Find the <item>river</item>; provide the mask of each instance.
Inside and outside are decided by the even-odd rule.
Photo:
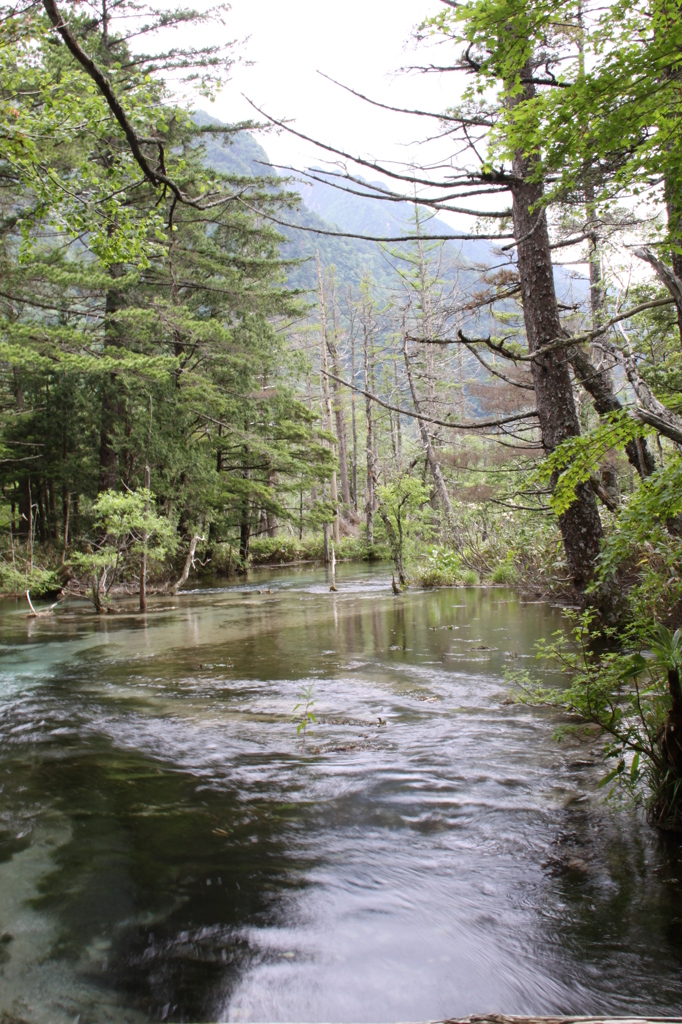
[[[677,841],[655,834],[632,811],[604,806],[595,785],[603,772],[595,744],[578,736],[555,742],[556,715],[510,703],[505,669],[536,665],[532,645],[563,625],[560,612],[502,589],[413,590],[394,598],[385,567],[341,565],[334,595],[322,569],[259,570],[245,582],[150,600],[150,612],[96,617],[84,603],[61,606],[53,617],[27,621],[24,608],[7,601],[0,617],[0,1019],[46,1024],[157,1021],[274,1021],[381,1022],[436,1019],[475,1012],[674,1015],[682,1009],[682,868]],[[292,711],[308,687],[316,721],[298,734]]]

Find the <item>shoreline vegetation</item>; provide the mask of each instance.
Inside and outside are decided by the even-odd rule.
[[[559,531],[546,531],[543,545],[531,521],[527,530],[520,529],[511,514],[469,507],[465,510],[468,519],[486,523],[482,530],[469,531],[469,543],[456,549],[441,541],[437,514],[430,509],[428,515],[421,514],[416,535],[408,524],[404,531],[404,547],[400,555],[404,573],[403,587],[432,588],[467,586],[506,586],[523,596],[574,606],[575,597],[562,555]],[[146,569],[146,592],[150,595],[176,592],[206,578],[237,579],[257,569],[316,564],[325,566],[325,539],[321,532],[294,536],[280,528],[275,537],[252,537],[246,562],[240,556],[238,545],[222,542],[213,543],[194,535],[194,549],[183,558],[187,545],[155,562],[148,557]],[[71,555],[35,543],[31,562],[31,552],[15,541],[10,551],[0,552],[0,597],[23,597],[28,589],[33,599],[73,596],[92,600],[92,572],[88,573],[88,544],[82,545]],[[106,602],[118,596],[130,597],[140,593],[139,551],[123,550],[114,544],[109,557],[115,572],[107,579],[100,576],[101,610],[106,610]],[[373,546],[368,546],[362,529],[331,543],[336,563],[362,562],[381,563],[396,568],[396,562],[386,530],[378,528]]]

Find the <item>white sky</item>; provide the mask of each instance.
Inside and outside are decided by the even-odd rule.
[[[437,121],[395,114],[373,108],[321,78],[318,70],[373,98],[396,106],[417,107],[439,112],[452,102],[453,75],[394,75],[399,66],[418,63],[443,63],[448,55],[444,46],[422,45],[416,51],[409,37],[422,18],[443,8],[439,0],[347,0],[342,4],[321,3],[317,0],[295,0],[287,5],[279,0],[234,0],[226,25],[219,29],[226,39],[248,40],[237,49],[253,66],[235,66],[231,80],[213,104],[202,101],[205,108],[220,120],[233,121],[256,115],[242,97],[243,93],[278,119],[288,119],[305,134],[366,157],[404,161],[417,151],[409,144],[437,129]],[[308,166],[321,163],[324,155],[287,133],[265,135],[260,139],[276,165]]]
[[[438,131],[438,121],[387,112],[365,103],[322,78],[318,70],[378,101],[395,106],[441,112],[458,100],[462,77],[452,74],[398,73],[405,65],[451,64],[454,53],[445,43],[413,43],[413,30],[423,19],[443,9],[440,0],[347,0],[342,4],[322,3],[318,0],[295,0],[287,5],[279,0],[234,0],[224,25],[201,29],[192,39],[193,43],[240,41],[234,51],[252,65],[237,64],[214,104],[200,97],[195,103],[226,123],[258,117],[242,94],[279,120],[286,120],[304,134],[366,158],[383,162],[427,164],[450,156],[450,144],[447,140],[425,146],[419,141]],[[258,136],[275,165],[301,168],[333,162],[336,158],[282,130]],[[439,214],[455,228],[472,230],[471,220],[454,215]],[[379,177],[370,169],[354,169],[367,178]],[[579,255],[565,251],[561,256],[566,261]],[[574,265],[574,269],[584,272],[584,266]]]

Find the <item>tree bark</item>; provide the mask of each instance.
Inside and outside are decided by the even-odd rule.
[[[532,158],[519,151],[513,159],[514,182],[511,186],[514,233],[517,243],[517,257],[528,349],[531,354],[562,334],[554,283],[551,252],[545,211],[540,205],[543,192],[542,184],[528,180],[533,168]],[[548,453],[562,442],[580,433],[568,365],[564,354],[558,351],[544,354],[531,362],[543,446]],[[571,579],[578,591],[584,591],[593,573],[603,537],[603,531],[594,494],[589,485],[582,484],[576,490],[576,501],[558,518]],[[510,106],[532,99],[535,93],[531,67],[527,64],[521,76],[524,89],[510,100]]]
[[[355,400],[355,390],[351,390],[351,413],[353,444],[352,466],[353,496],[353,506],[356,513],[358,512],[358,456],[357,433],[356,411]],[[352,303],[350,296],[349,297],[350,313],[351,317],[350,330],[351,362],[351,381],[355,386],[355,328]]]
[[[328,373],[327,352],[328,343],[327,336],[325,303],[320,261],[318,251],[317,256],[317,265],[319,292],[321,327],[321,343],[324,404],[323,408],[325,429],[332,433],[332,412]],[[338,497],[336,471],[332,470],[330,485],[332,503],[334,507],[334,516],[333,531],[334,539],[338,544],[339,540]]]
[[[70,509],[71,501],[71,495],[68,491],[64,503],[64,525],[63,548],[61,559],[61,564],[64,565],[68,546]]]
[[[248,498],[244,497],[241,504],[240,517],[240,557],[244,571],[247,567],[247,562],[249,553],[251,529],[250,516],[250,503]],[[243,471],[243,475],[246,480],[250,477],[250,472],[248,469]],[[244,453],[245,460],[248,459],[248,448]]]
[[[398,527],[399,533],[397,534],[389,516],[379,501],[378,507],[378,511],[385,527],[390,546],[395,568],[398,575],[401,587],[407,586],[408,580],[404,569],[403,556],[403,542],[402,523],[400,517],[398,517]]]
[[[181,575],[171,589],[175,595],[188,579],[190,570],[195,565],[194,560],[197,544],[204,540],[204,536],[196,532],[192,537],[188,554]]]
[[[143,536],[143,549],[141,561],[140,576],[139,606],[139,610],[144,613],[147,609],[146,586],[147,562],[147,544],[148,538],[146,530]],[[144,476],[144,486],[146,490],[150,490],[150,468],[146,464]],[[145,502],[145,512],[149,512],[149,502]]]
[[[365,405],[366,411],[366,461],[367,497],[365,510],[366,516],[366,530],[367,544],[371,547],[374,542],[373,522],[375,497],[374,492],[374,455],[372,405],[369,395],[370,387],[370,365],[369,342],[367,324],[363,321],[364,359],[364,371],[365,389],[367,393]]]
[[[115,426],[123,415],[124,407],[117,376],[114,372],[103,381],[100,435],[98,492],[115,488],[117,482],[118,466],[118,458],[114,443]],[[118,347],[122,345],[119,328],[114,319],[116,313],[124,307],[124,293],[113,285],[106,291],[105,307],[104,346]],[[113,279],[122,277],[126,271],[121,264],[115,264],[109,269]]]
[[[336,424],[336,430],[339,448],[339,458],[342,502],[349,508],[351,502],[350,485],[348,467],[348,446],[345,413],[342,398],[342,386],[336,378],[333,382],[334,398],[334,409]],[[335,290],[332,282],[332,303],[333,337],[328,337],[328,348],[332,363],[334,375],[337,379],[342,376],[337,344],[338,335],[337,312]]]
[[[249,556],[250,540],[250,532],[249,505],[247,500],[242,504],[242,516],[240,524],[240,557],[245,568]]]
[[[566,352],[577,378],[593,399],[595,411],[601,417],[613,412],[622,410],[623,406],[613,390],[610,372],[596,369],[583,349],[576,347]],[[645,438],[630,440],[626,446],[626,453],[629,461],[642,478],[652,474],[656,468],[655,460]]]

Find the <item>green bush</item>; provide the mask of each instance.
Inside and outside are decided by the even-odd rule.
[[[221,542],[210,545],[210,561],[204,566],[204,571],[209,573],[228,574],[242,567],[242,561],[240,557],[238,548],[227,542]]]
[[[679,700],[676,708],[672,690],[679,692],[682,663],[682,629],[673,633],[660,623],[632,624],[620,633],[609,627],[596,628],[596,616],[593,610],[580,614],[570,613],[571,631],[559,630],[536,644],[537,657],[553,664],[566,676],[566,688],[542,686],[527,669],[509,672],[518,702],[539,706],[548,706],[562,710],[573,722],[560,728],[557,737],[578,732],[593,738],[595,729],[602,735],[604,761],[608,769],[598,786],[607,788],[607,797],[625,794],[635,805],[642,804],[651,823],[663,829],[682,832],[682,765],[676,738],[680,723]]]
[[[291,563],[298,561],[321,561],[324,557],[324,543],[322,534],[317,533],[304,536],[303,540],[290,536],[284,535],[273,538],[265,537],[253,538],[250,547],[250,561],[252,565]],[[363,537],[346,536],[341,538],[338,544],[334,544],[335,553],[337,560],[379,560],[388,556],[384,545],[368,548]]]
[[[491,575],[491,581],[496,584],[514,585],[518,580],[518,573],[514,565],[508,560],[503,563],[496,566]]]
[[[21,568],[1,559],[0,564],[0,591],[5,594],[22,594],[28,590],[35,596],[53,593],[59,590],[61,586],[56,572],[49,569],[35,566],[31,569],[27,563]]]
[[[250,560],[253,565],[278,563],[289,563],[305,559],[304,548],[301,542],[292,536],[282,535],[273,538],[269,537],[259,537],[252,540],[250,546]]]
[[[418,567],[415,574],[415,582],[424,587],[432,587],[462,585],[474,585],[478,583],[478,577],[475,571],[464,565],[462,556],[459,552],[435,547],[431,547],[429,551],[429,557],[427,563]]]

